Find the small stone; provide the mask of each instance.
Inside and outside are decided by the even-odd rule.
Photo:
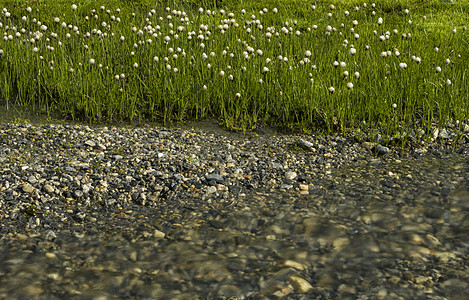
[[[114,155],[114,159],[117,161],[124,159],[123,158],[123,156],[119,155]]]
[[[286,183],[282,183],[279,187],[281,189],[283,189],[288,190],[292,188],[292,185]]]
[[[438,136],[439,138],[448,139],[450,138],[450,136],[445,128],[444,128],[440,130],[438,134]]]
[[[30,194],[34,193],[35,189],[31,184],[27,183],[25,184],[23,184],[22,188],[23,192]]]
[[[81,190],[75,190],[74,194],[75,198],[79,198],[83,197],[83,191]]]
[[[371,142],[363,142],[362,145],[365,149],[370,150],[374,148],[376,144]]]
[[[227,191],[228,189],[229,188],[222,184],[217,184],[216,186],[218,191]]]
[[[46,240],[54,240],[57,236],[54,231],[50,230],[46,233]]]
[[[37,182],[37,181],[36,177],[31,175],[31,176],[28,177],[28,182],[31,184],[33,184]]]
[[[213,174],[210,174],[205,177],[207,181],[214,181],[218,183],[222,183],[224,182],[224,178],[220,175],[215,173],[211,173]]]
[[[85,140],[85,145],[89,146],[90,147],[95,147],[96,145],[96,143],[95,142],[91,140],[87,140],[86,142]]]
[[[283,167],[282,164],[275,162],[271,162],[271,167],[272,169],[276,169],[280,170],[284,168]]]
[[[44,191],[48,193],[52,193],[54,192],[54,188],[53,186],[49,184],[45,184],[44,187]]]
[[[339,294],[355,294],[356,292],[356,288],[354,286],[350,286],[345,284],[341,284],[338,289]]]
[[[165,233],[156,229],[155,229],[153,233],[153,236],[156,238],[163,238],[165,237]]]
[[[289,267],[294,268],[298,270],[307,270],[308,266],[302,264],[298,262],[291,260],[285,260],[281,266],[282,267]]]
[[[217,187],[213,186],[208,186],[207,189],[206,193],[208,194],[212,194],[216,192],[217,191]]]
[[[292,171],[289,171],[285,173],[285,178],[289,180],[292,180],[297,177],[297,173]]]
[[[299,184],[299,189],[302,191],[307,191],[309,190],[309,186],[306,184]]]
[[[429,279],[431,282],[431,276],[430,278],[425,276],[418,276],[416,277],[415,278],[415,282],[418,284],[423,284],[427,282]]]
[[[298,147],[302,148],[306,150],[310,150],[312,149],[314,145],[310,142],[307,141],[303,139],[299,139],[297,142]]]
[[[378,155],[382,155],[386,154],[391,150],[387,147],[383,146],[379,144],[377,144],[375,148],[375,151],[376,149]]]
[[[313,289],[312,285],[309,282],[302,278],[298,276],[292,275],[289,279],[290,284],[294,287],[295,290],[300,293],[307,293]]]
[[[401,280],[402,279],[397,276],[393,276],[389,278],[388,281],[392,283],[392,284],[396,284],[401,281]]]
[[[51,273],[47,275],[47,278],[54,280],[58,280],[60,277],[61,276],[57,273]]]
[[[242,187],[234,185],[232,185],[228,187],[230,192],[232,193],[239,194],[241,192],[242,188]]]

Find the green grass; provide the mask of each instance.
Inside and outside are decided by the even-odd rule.
[[[295,0],[241,1],[223,0],[201,1],[123,1],[76,1],[77,10],[73,12],[69,1],[40,0],[23,6],[24,1],[5,1],[5,7],[11,16],[0,15],[2,38],[0,43],[0,103],[7,106],[19,105],[47,115],[59,113],[62,117],[94,123],[137,120],[167,122],[214,118],[229,129],[250,130],[261,124],[265,124],[307,131],[340,132],[351,129],[366,129],[379,130],[390,137],[413,128],[429,129],[433,126],[459,121],[460,125],[468,119],[468,105],[469,35],[465,29],[469,22],[469,1],[456,1],[455,5],[436,0],[411,8],[415,1],[379,1],[374,8],[370,2],[365,8],[361,1],[312,1]],[[172,10],[185,12],[189,22],[182,21]],[[219,29],[229,18],[228,13],[235,14],[224,32]],[[332,65],[335,61],[345,63],[345,67]],[[355,55],[350,54],[351,45],[357,50]],[[216,12],[215,16],[206,14],[208,9]],[[327,34],[326,26],[331,26],[334,30]],[[203,13],[198,13],[199,6],[205,7]],[[380,40],[387,32],[390,39]],[[378,18],[383,18],[383,25],[378,25]],[[189,41],[188,32],[195,33]],[[148,29],[147,17],[153,29]],[[382,52],[392,54],[383,58]],[[37,22],[48,27],[41,29]]]

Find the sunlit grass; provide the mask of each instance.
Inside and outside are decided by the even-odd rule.
[[[0,15],[0,99],[5,104],[13,103],[33,108],[42,113],[60,112],[65,117],[93,122],[128,120],[133,119],[168,122],[192,119],[216,118],[227,128],[249,130],[261,123],[290,128],[331,132],[362,128],[380,129],[389,136],[417,127],[426,129],[449,122],[461,124],[468,118],[468,77],[469,40],[466,28],[469,7],[466,1],[461,4],[446,4],[439,1],[409,8],[410,1],[383,1],[376,4],[350,1],[345,4],[340,1],[277,1],[255,2],[205,1],[201,7],[193,1],[153,5],[149,2],[127,3],[118,1],[102,3],[92,1],[58,4],[50,1],[34,2],[21,7],[19,1],[11,1]]]

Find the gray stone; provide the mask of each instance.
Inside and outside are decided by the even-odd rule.
[[[274,169],[283,169],[283,168],[282,164],[275,162],[271,162],[271,168]]]
[[[387,154],[390,150],[389,148],[381,145],[382,144],[377,144],[375,148],[376,151],[378,155],[382,155]]]
[[[89,146],[90,147],[95,147],[96,145],[96,143],[95,142],[91,140],[87,140],[86,142],[85,140],[85,145]]]
[[[440,130],[438,134],[438,136],[439,138],[448,139],[450,138],[450,136],[446,129],[445,130],[444,128]]]
[[[36,177],[32,175],[28,177],[28,182],[32,184],[36,183],[37,181]]]
[[[218,183],[223,183],[225,181],[223,177],[220,175],[215,173],[211,173],[213,174],[210,174],[206,176],[205,177],[207,181],[216,181]]]
[[[307,141],[303,139],[299,139],[297,142],[298,147],[302,148],[306,150],[310,150],[312,149],[314,145],[310,142]]]

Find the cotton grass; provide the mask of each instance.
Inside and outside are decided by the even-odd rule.
[[[357,4],[353,6],[318,3],[306,7],[304,19],[294,20],[286,9],[266,6],[257,10],[204,7],[192,9],[188,6],[139,8],[129,5],[124,8],[112,7],[112,3],[93,3],[86,6],[72,4],[49,14],[37,3],[38,11],[29,7],[14,10],[4,10],[0,18],[0,97],[20,104],[43,108],[49,113],[56,111],[68,117],[93,121],[114,121],[138,119],[166,122],[187,119],[217,118],[225,127],[246,130],[265,123],[307,130],[323,126],[326,131],[343,130],[364,119],[367,125],[394,124],[386,127],[390,132],[418,119],[428,127],[435,119],[444,120],[456,115],[461,120],[467,119],[467,79],[468,59],[465,30],[455,24],[443,34],[423,39],[424,28],[415,17],[416,10],[400,12],[400,17],[389,16],[376,5]],[[395,109],[394,115],[387,114],[391,106]],[[448,103],[459,106],[454,112]]]

